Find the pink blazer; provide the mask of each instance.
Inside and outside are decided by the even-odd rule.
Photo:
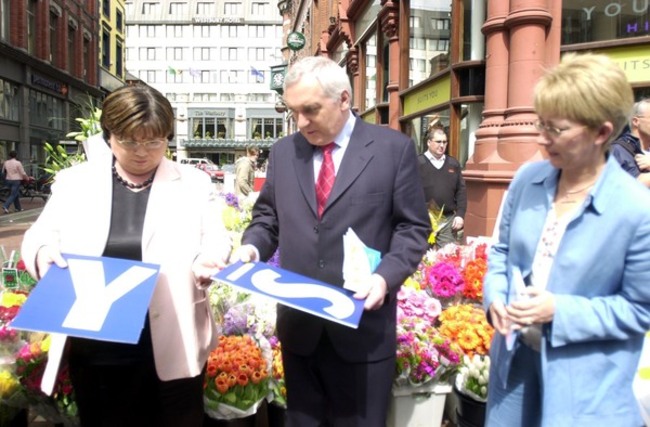
[[[152,185],[143,227],[142,244],[142,261],[161,265],[160,272],[149,310],[153,347],[157,372],[162,381],[199,376],[210,350],[217,345],[216,328],[205,289],[197,287],[190,267],[199,253],[209,254],[215,257],[226,257],[230,250],[230,240],[221,220],[220,200],[206,173],[164,158],[159,167]],[[96,256],[102,256],[108,236],[111,214],[120,215],[120,206],[112,206],[112,189],[111,156],[103,156],[57,173],[52,189],[52,194],[38,219],[25,234],[22,246],[22,254],[29,272],[35,276],[35,260],[38,249],[46,244],[58,247],[62,253]]]

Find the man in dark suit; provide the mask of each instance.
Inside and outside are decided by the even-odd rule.
[[[279,246],[281,268],[338,286],[343,286],[343,236],[350,227],[366,245],[381,252],[382,259],[367,283],[367,288],[355,291],[355,298],[364,300],[364,312],[358,330],[346,327],[285,306],[278,306],[277,330],[282,345],[288,403],[288,422],[290,426],[361,426],[376,427],[385,425],[395,365],[396,339],[396,294],[403,281],[414,272],[426,249],[430,225],[417,168],[417,158],[413,142],[402,133],[380,126],[367,124],[351,113],[351,89],[347,73],[334,62],[323,57],[308,57],[297,62],[290,68],[285,79],[284,99],[300,131],[276,142],[270,152],[266,181],[256,202],[251,223],[243,235],[241,248],[236,257],[244,261],[269,259]],[[323,163],[328,163],[322,147],[335,143],[331,156],[335,175],[333,187],[323,207],[319,210],[316,191]]]

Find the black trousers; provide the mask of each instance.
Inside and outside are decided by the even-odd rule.
[[[82,427],[140,427],[155,426],[182,427],[202,426],[204,410],[203,405],[203,374],[196,377],[167,381],[159,380],[153,363],[139,363],[115,365],[87,365],[70,363],[70,372]]]
[[[373,362],[351,363],[344,360],[337,353],[326,333],[323,334],[315,352],[308,356],[295,355],[283,348],[282,352],[287,392],[287,427],[372,427],[385,426],[395,368],[395,357]]]

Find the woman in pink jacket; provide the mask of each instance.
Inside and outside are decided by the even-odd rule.
[[[209,352],[216,344],[215,326],[206,293],[212,275],[224,266],[230,251],[230,241],[220,220],[215,189],[208,176],[200,170],[165,159],[168,141],[173,138],[174,120],[172,106],[161,93],[148,86],[129,86],[116,90],[105,99],[101,119],[103,134],[110,147],[110,152],[57,173],[52,189],[52,194],[40,216],[24,237],[22,251],[28,270],[39,279],[53,263],[60,267],[67,267],[61,253],[129,259],[160,265],[159,275],[139,342],[134,345],[68,337],[67,355],[82,426],[201,426],[203,417],[203,374]]]

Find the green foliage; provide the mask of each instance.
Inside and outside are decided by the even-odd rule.
[[[53,177],[57,172],[61,170],[82,162],[86,160],[86,156],[79,148],[76,154],[68,154],[64,146],[62,145],[53,146],[45,141],[44,146],[47,155],[43,169],[45,172]]]
[[[101,108],[95,107],[89,108],[89,113],[88,117],[84,118],[76,118],[75,120],[80,123],[81,131],[70,132],[65,136],[69,138],[73,138],[79,142],[83,142],[91,136],[101,132],[100,120],[102,112]]]

